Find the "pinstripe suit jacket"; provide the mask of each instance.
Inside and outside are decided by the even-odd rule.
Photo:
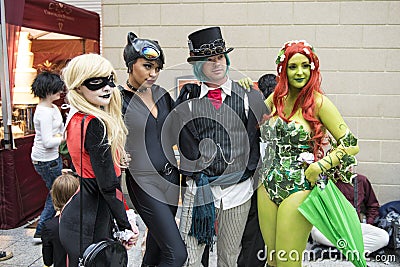
[[[196,167],[194,166],[195,162],[200,156],[199,145],[200,139],[198,133],[191,117],[191,111],[188,104],[189,100],[193,98],[197,98],[200,94],[200,86],[196,84],[185,84],[182,88],[179,96],[176,101],[175,109],[173,111],[173,130],[178,131],[175,136],[179,136],[178,143],[181,155],[181,174],[188,176],[192,176]],[[249,102],[249,110],[246,128],[250,146],[249,158],[247,164],[247,170],[254,172],[257,166],[259,159],[259,138],[260,136],[258,124],[262,119],[264,114],[269,114],[268,110],[263,100],[264,99],[261,93],[255,90],[251,90],[250,92],[246,92]],[[244,90],[238,83],[232,81],[232,87],[236,87],[237,89]]]

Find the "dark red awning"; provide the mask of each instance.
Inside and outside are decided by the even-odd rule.
[[[6,22],[13,25],[37,29],[45,31],[75,36],[100,41],[100,17],[97,13],[80,8],[54,0],[5,0]]]
[[[76,36],[100,41],[100,21],[99,14],[67,4],[52,0],[25,0],[24,12],[23,17],[22,26],[47,31]]]
[[[6,23],[13,24],[11,25],[21,26],[22,21],[23,17],[25,0],[6,0],[4,1],[5,7],[5,13]]]

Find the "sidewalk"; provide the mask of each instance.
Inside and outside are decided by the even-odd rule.
[[[41,244],[34,244],[32,239],[35,229],[25,228],[26,225],[15,229],[7,230],[0,230],[0,250],[4,250],[11,251],[14,255],[14,257],[5,261],[0,261],[0,267],[43,267],[43,263],[41,253]],[[145,230],[145,226],[139,221],[140,236],[139,241],[135,247],[128,252],[129,258],[129,267],[137,267],[141,266],[142,254],[144,250],[141,245],[143,241]],[[351,263],[342,261],[322,260],[324,261],[304,262],[303,266],[314,267],[318,267],[322,266],[327,267],[349,267],[353,266]],[[400,266],[400,258],[399,251],[397,251],[397,255],[392,257],[388,262],[367,262],[369,267],[392,266]],[[210,256],[210,267],[216,267],[216,257],[214,252]],[[391,255],[385,255],[388,257]]]

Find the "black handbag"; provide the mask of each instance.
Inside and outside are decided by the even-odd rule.
[[[128,260],[127,252],[124,246],[118,241],[112,239],[108,239],[90,245],[84,252],[82,257],[82,261],[80,266],[91,267],[112,267],[127,266]]]
[[[78,267],[126,267],[128,264],[128,258],[127,251],[120,241],[111,239],[109,238],[92,244],[87,247],[82,254],[82,219],[83,209],[82,178],[82,173],[83,175],[82,166],[83,162],[82,158],[83,150],[83,136],[84,122],[86,118],[86,114],[82,121],[81,126],[81,168],[80,183],[81,187],[80,192],[81,201],[80,206],[80,250],[82,257],[79,258],[79,262]],[[115,221],[113,219],[116,231],[118,231],[118,227]]]

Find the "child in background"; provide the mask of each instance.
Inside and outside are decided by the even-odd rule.
[[[45,71],[38,74],[32,84],[32,92],[34,96],[39,98],[39,102],[36,108],[33,120],[35,131],[35,136],[31,154],[31,159],[35,170],[41,177],[45,183],[46,187],[50,191],[53,183],[56,178],[61,175],[62,165],[62,160],[59,153],[59,146],[63,140],[62,133],[64,129],[64,125],[61,113],[59,109],[53,102],[59,99],[62,91],[64,90],[64,84],[59,74]],[[41,213],[39,221],[34,234],[34,242],[40,242],[42,229],[44,222],[54,217],[56,213],[53,207],[52,200],[49,192],[48,193],[43,210]]]
[[[66,252],[60,242],[59,233],[59,215],[61,210],[68,201],[74,194],[77,190],[79,186],[79,179],[68,173],[64,173],[56,178],[52,186],[51,191],[51,195],[53,202],[54,207],[57,213],[55,217],[45,222],[42,232],[41,238],[42,240],[42,251],[43,259],[45,266],[50,266],[54,263],[54,267],[66,267]]]

